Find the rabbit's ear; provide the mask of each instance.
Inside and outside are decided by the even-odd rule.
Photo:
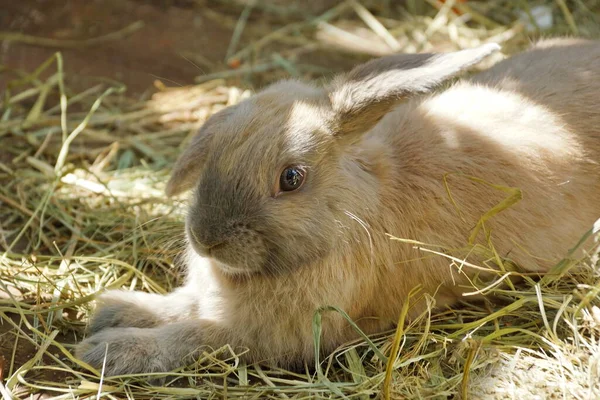
[[[210,117],[203,125],[177,160],[173,169],[165,190],[167,196],[174,196],[192,188],[197,182],[200,177],[204,163],[205,163],[209,145],[213,136],[230,111],[229,109],[225,109]]]
[[[334,78],[328,89],[328,97],[334,112],[330,123],[334,134],[362,133],[374,126],[395,104],[413,95],[426,93],[500,49],[499,45],[491,43],[476,48],[448,53],[426,54],[399,54],[379,58],[358,66],[348,73]]]
[[[171,197],[179,194],[187,190],[191,189],[200,177],[202,167],[205,161],[207,144],[209,137],[208,133],[204,127],[196,134],[192,139],[189,145],[180,156],[176,162],[165,190],[167,196]]]

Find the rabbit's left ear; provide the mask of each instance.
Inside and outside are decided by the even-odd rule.
[[[426,54],[399,54],[379,58],[358,66],[348,73],[335,78],[327,89],[329,99],[333,112],[330,122],[330,127],[334,134],[361,133],[373,127],[395,104],[413,95],[430,92],[441,84],[499,50],[500,46],[492,43],[471,49],[448,53]]]

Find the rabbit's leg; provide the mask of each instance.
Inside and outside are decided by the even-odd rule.
[[[104,366],[104,372],[106,376],[158,372],[167,372],[190,363],[199,353],[207,340],[211,342],[217,341],[221,345],[227,343],[230,336],[230,332],[211,321],[198,319],[194,320],[182,321],[151,328],[108,328],[89,337],[78,345],[76,352],[79,359],[100,370]]]
[[[197,307],[196,296],[181,288],[167,295],[163,295],[134,291],[112,290],[101,295],[97,300],[97,306],[88,328],[90,333],[96,333],[107,328],[118,327],[127,327],[146,328],[155,327],[165,323],[189,317]]]

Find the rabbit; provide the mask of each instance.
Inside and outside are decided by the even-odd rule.
[[[101,295],[86,338],[77,347],[78,358],[110,375],[168,372],[192,362],[201,352],[230,345],[246,362],[293,367],[316,361],[312,320],[319,307],[334,306],[345,311],[366,335],[393,329],[407,300],[411,319],[428,309],[426,294],[438,309],[454,304],[474,288],[475,281],[495,278],[477,266],[492,265],[489,252],[473,250],[492,244],[497,255],[518,271],[541,275],[548,271],[600,217],[600,42],[577,39],[555,39],[538,42],[532,48],[471,76],[460,78],[460,74],[499,50],[497,43],[449,53],[391,55],[367,62],[319,87],[294,80],[284,80],[233,106],[221,110],[208,119],[177,160],[166,188],[169,197],[192,191],[185,223],[187,282],[167,296],[139,292],[111,291]],[[359,335],[339,312],[323,312],[320,351],[327,354]],[[520,188],[523,197],[510,207],[492,216],[473,234],[483,216],[508,195],[498,188]],[[427,243],[441,255],[426,252],[414,243]],[[408,295],[417,286],[423,296],[410,300]]]

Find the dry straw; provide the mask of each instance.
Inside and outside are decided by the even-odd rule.
[[[73,343],[79,342],[96,293],[108,287],[166,293],[179,283],[177,256],[181,249],[181,202],[165,200],[162,191],[171,165],[183,145],[208,116],[250,94],[234,85],[270,81],[284,76],[319,77],[330,71],[300,60],[305,55],[332,48],[361,57],[391,53],[463,48],[490,41],[501,42],[506,54],[522,49],[537,32],[527,32],[519,11],[533,19],[532,8],[541,4],[553,10],[554,28],[545,34],[577,33],[588,36],[598,36],[600,1],[440,1],[372,2],[344,1],[317,16],[260,1],[219,1],[239,11],[239,20],[210,10],[210,17],[228,20],[235,33],[228,52],[231,68],[198,77],[198,85],[173,89],[157,84],[158,92],[147,102],[129,98],[123,87],[102,83],[75,94],[65,81],[60,53],[32,72],[10,71],[19,77],[11,81],[0,102],[0,315],[2,331],[0,338],[0,394],[8,400],[41,391],[57,398],[236,398],[245,399],[284,398],[514,398],[600,398],[600,278],[597,240],[585,259],[573,259],[569,253],[544,280],[524,275],[522,284],[512,285],[510,278],[518,274],[497,255],[492,245],[471,249],[488,254],[491,263],[504,266],[495,282],[472,292],[488,294],[490,301],[441,310],[431,310],[408,322],[400,318],[398,330],[342,345],[335,353],[298,372],[244,365],[232,348],[206,349],[198,362],[169,376],[167,387],[152,387],[135,377],[105,378],[73,357]],[[254,40],[243,35],[253,12],[267,13],[285,22],[277,29]],[[35,43],[56,47],[93,46],[143,28],[138,24],[87,43],[43,41]],[[435,250],[440,247],[410,242],[431,257],[448,257],[449,267],[487,269],[487,265],[473,265]],[[478,229],[485,229],[484,221],[519,199],[518,190],[502,187],[510,197],[483,217]],[[344,312],[326,307],[314,314],[315,343],[319,343],[321,312]],[[33,38],[2,32],[0,39],[30,42]]]

